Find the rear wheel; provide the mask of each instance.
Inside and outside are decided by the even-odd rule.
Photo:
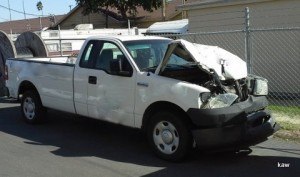
[[[42,105],[40,98],[37,92],[32,90],[28,90],[30,91],[27,91],[23,94],[21,102],[21,110],[23,119],[27,122],[30,123],[34,124],[35,123],[41,122],[45,115],[46,110]]]
[[[155,153],[161,158],[166,160],[175,161],[179,161],[186,157],[192,148],[192,138],[187,122],[182,118],[178,116],[181,114],[176,114],[169,112],[160,112],[149,118],[151,119],[148,126],[147,133],[148,139]]]

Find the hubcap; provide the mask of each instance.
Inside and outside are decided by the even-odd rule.
[[[23,105],[23,111],[26,118],[30,120],[34,118],[35,114],[35,104],[32,98],[28,97],[26,98],[25,99]]]
[[[157,123],[154,129],[153,134],[153,138],[154,142],[158,149],[160,151],[165,154],[170,154],[174,153],[177,149],[179,144],[179,136],[177,130],[173,124],[167,121],[162,121],[158,123]]]
[[[168,130],[163,130],[161,137],[162,135],[162,141],[163,139],[164,143],[168,144],[172,143],[173,139],[173,137],[172,133]]]

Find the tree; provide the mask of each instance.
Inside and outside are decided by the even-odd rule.
[[[43,15],[43,5],[41,1],[38,1],[36,5],[37,9],[37,10],[42,12],[42,17]],[[43,27],[42,25],[42,21],[40,16],[39,19],[40,27],[41,31]]]
[[[36,6],[38,10],[38,11],[42,11],[43,9],[43,5],[41,1],[38,1],[36,5]]]
[[[162,0],[76,0],[77,4],[85,8],[84,9],[83,14],[97,13],[97,12],[105,10],[106,12],[110,12],[108,7],[117,8],[122,18],[127,19],[131,17],[134,17],[137,13],[137,7],[141,7],[145,10],[151,12],[155,9],[156,9],[161,6],[162,2]]]

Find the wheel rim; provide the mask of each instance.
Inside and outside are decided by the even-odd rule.
[[[179,145],[179,135],[177,130],[173,124],[167,121],[162,121],[157,124],[156,125],[153,132],[153,137],[154,143],[158,149],[160,151],[165,154],[170,154],[174,153],[177,149]]]
[[[24,114],[27,119],[32,120],[34,118],[35,114],[35,104],[32,98],[28,97],[26,97],[23,104],[23,110]]]

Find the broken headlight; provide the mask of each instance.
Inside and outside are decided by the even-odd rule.
[[[247,82],[248,87],[249,91],[249,93],[253,95],[260,96],[267,95],[268,93],[268,80],[264,78],[254,75],[248,75]]]
[[[261,78],[257,78],[256,77],[254,86],[253,91],[253,95],[261,96],[269,94],[268,93],[268,83],[267,79]]]
[[[221,108],[231,106],[235,101],[238,97],[236,94],[230,93],[226,93],[224,94],[220,94],[214,97],[211,97],[208,101],[203,107],[203,108],[208,109]]]
[[[202,103],[206,103],[210,98],[211,97],[211,93],[209,92],[204,92],[200,94],[200,96]]]

